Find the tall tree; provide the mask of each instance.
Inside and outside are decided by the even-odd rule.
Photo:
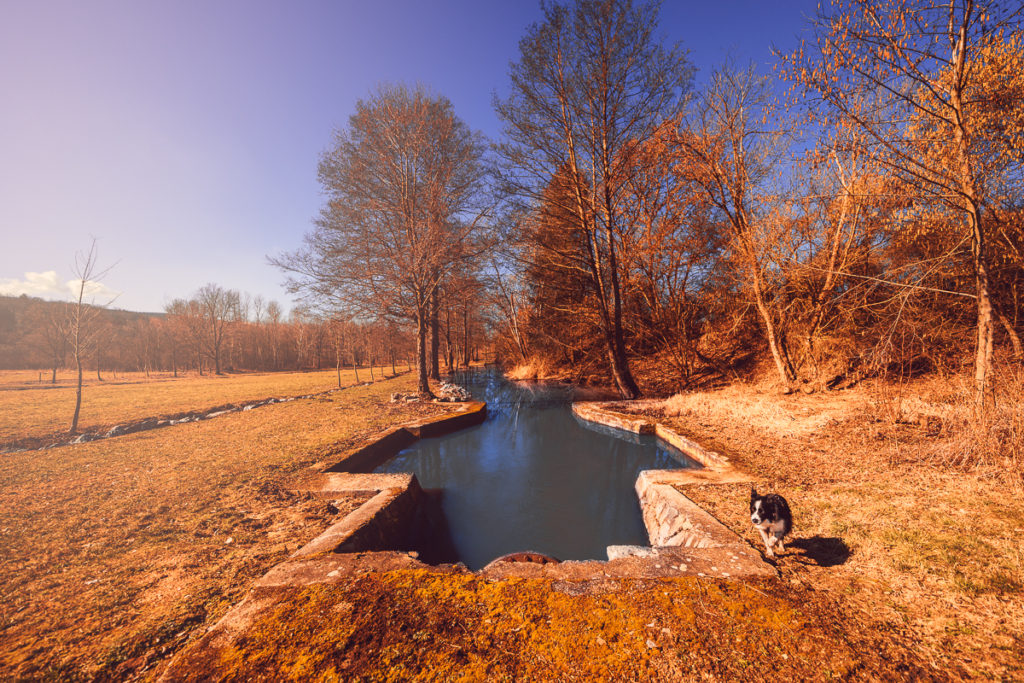
[[[991,126],[986,120],[986,98],[976,98],[986,56],[1020,39],[1021,4],[988,0],[836,0],[815,21],[815,42],[804,42],[796,52],[785,58],[788,76],[804,87],[824,116],[836,112],[855,121],[864,133],[865,148],[873,160],[897,176],[914,207],[905,221],[912,226],[921,210],[929,206],[944,209],[960,226],[961,239],[969,243],[977,310],[974,386],[976,413],[982,414],[991,385],[994,317],[988,249],[994,232],[989,214],[990,189],[985,172],[991,152],[1015,148],[1016,126]]]
[[[571,192],[568,206],[587,254],[586,273],[598,307],[600,326],[613,378],[622,397],[634,398],[641,394],[629,367],[622,313],[622,266],[620,252],[624,233],[632,229],[622,214],[621,195],[634,167],[632,157],[659,124],[680,112],[693,72],[679,46],[665,47],[657,40],[658,4],[625,0],[577,0],[571,7],[543,2],[544,21],[530,27],[520,43],[520,60],[510,66],[511,92],[508,99],[494,103],[503,122],[506,141],[499,149],[509,167],[506,177],[512,191],[530,202],[538,202],[553,176],[564,167]]]
[[[321,159],[318,176],[329,199],[302,249],[270,260],[288,273],[288,287],[324,307],[366,320],[382,317],[414,321],[417,332],[418,390],[428,396],[427,334],[434,292],[446,275],[486,250],[485,227],[489,199],[485,194],[484,140],[457,117],[449,100],[420,88],[383,87],[370,98],[359,102],[346,130],[337,133],[335,144]]]

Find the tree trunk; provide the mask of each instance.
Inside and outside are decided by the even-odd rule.
[[[769,347],[778,372],[786,391],[791,391],[793,378],[791,374],[770,312],[764,300],[760,276],[755,269],[752,276],[756,305],[763,322]],[[757,265],[753,263],[752,268],[756,269]]]
[[[612,304],[611,331],[609,338],[612,345],[609,351],[613,375],[620,394],[625,399],[635,399],[640,397],[641,393],[632,375],[628,362],[622,322],[622,306],[613,220],[614,202],[611,196],[611,188],[605,182],[604,191],[606,222],[605,230],[608,254],[608,266],[611,288]],[[603,154],[606,178],[611,175],[607,154]]]
[[[983,415],[991,388],[989,379],[991,375],[993,348],[993,309],[990,297],[988,271],[984,251],[984,238],[980,221],[980,209],[974,208],[971,214],[974,225],[972,232],[972,250],[976,279],[978,317],[977,328],[977,344],[975,364],[975,409],[979,417]]]
[[[417,339],[416,346],[418,381],[417,385],[420,396],[425,398],[433,396],[430,390],[428,378],[427,357],[427,347],[428,308],[429,304],[423,301],[417,308],[416,318],[417,326]]]
[[[471,360],[470,347],[470,334],[468,320],[468,305],[463,308],[463,346],[462,350],[464,366],[468,368]],[[525,362],[525,351],[524,351],[523,358]]]
[[[445,326],[444,330],[445,344],[445,361],[446,373],[452,373],[453,357],[454,353],[453,351],[451,329],[451,315],[450,306],[446,306],[445,315]]]
[[[429,375],[430,379],[440,380],[439,363],[440,337],[439,332],[439,293],[436,286],[431,294],[430,305],[430,330],[431,334],[430,343],[430,370]]]
[[[1004,329],[1009,337],[1013,350],[1014,358],[1018,360],[1024,358],[1024,347],[1018,334],[1009,320],[1001,313],[997,313],[997,316]]]
[[[82,395],[83,375],[83,369],[80,354],[76,352],[77,379],[76,396],[76,403],[70,433],[77,434],[79,420]]]

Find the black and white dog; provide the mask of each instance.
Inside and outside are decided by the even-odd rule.
[[[772,547],[776,545],[779,551],[785,551],[783,539],[792,529],[792,515],[787,502],[782,496],[773,493],[760,496],[753,486],[751,490],[750,507],[751,521],[760,533],[765,544],[768,557],[776,557]]]

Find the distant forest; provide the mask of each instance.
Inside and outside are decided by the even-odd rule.
[[[163,313],[144,313],[95,307],[96,316],[90,323],[90,347],[84,355],[86,367],[101,377],[112,372],[216,373],[221,372],[296,370],[375,365],[405,364],[412,359],[412,339],[401,327],[371,323],[361,324],[318,317],[300,309],[285,317],[279,304],[207,284],[191,298],[173,301]],[[0,297],[0,369],[37,369],[45,372],[44,381],[52,381],[58,369],[73,366],[70,320],[73,304],[23,297]],[[446,310],[438,325],[439,370],[468,363],[477,349],[480,322],[475,318],[456,317]]]

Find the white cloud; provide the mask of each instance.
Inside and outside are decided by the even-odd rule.
[[[111,302],[118,297],[121,293],[108,287],[101,282],[91,281],[85,281],[84,298],[86,302],[104,305]],[[66,285],[72,299],[77,300],[81,281],[80,279],[69,280]]]
[[[24,280],[9,278],[0,279],[0,295],[9,296],[20,296],[24,294],[29,296],[65,298],[66,288],[61,284],[56,271],[51,270],[43,273],[33,272],[26,272]]]
[[[0,278],[0,295],[17,297],[23,295],[35,297],[54,299],[77,299],[81,280],[75,279],[62,283],[56,271],[41,272],[26,272],[24,279],[6,278]],[[100,282],[92,281],[87,281],[85,287],[85,300],[89,303],[104,305],[119,296],[120,292],[114,290]]]

